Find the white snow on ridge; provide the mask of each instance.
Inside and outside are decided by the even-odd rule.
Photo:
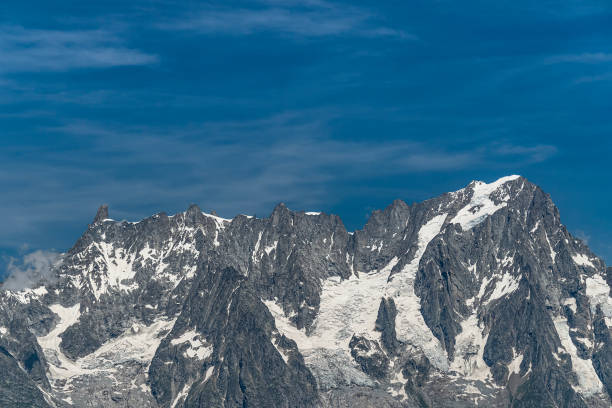
[[[90,273],[88,277],[90,286],[95,297],[99,299],[101,295],[106,293],[110,287],[120,290],[128,291],[135,288],[134,284],[130,285],[124,284],[123,281],[133,279],[136,273],[132,265],[133,260],[131,256],[125,253],[123,249],[115,248],[112,244],[103,241],[91,243],[89,250],[96,250],[98,254],[93,262],[87,266]],[[96,281],[91,273],[96,265],[100,268],[101,274],[99,275],[100,281]]]
[[[482,222],[486,218],[507,205],[506,201],[496,204],[489,198],[491,194],[504,184],[521,177],[517,175],[513,175],[498,179],[497,181],[487,184],[480,181],[475,181],[473,187],[473,194],[470,203],[461,209],[450,222],[460,224],[463,230],[468,230]],[[509,198],[505,197],[506,200]]]
[[[225,227],[225,223],[228,223],[232,221],[231,219],[227,219],[214,215],[207,213],[202,212],[202,213],[205,217],[212,218],[217,224],[220,228],[224,228]]]

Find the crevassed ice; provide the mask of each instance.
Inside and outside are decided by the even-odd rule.
[[[446,371],[448,367],[448,360],[442,344],[433,334],[425,322],[421,312],[420,298],[414,293],[414,284],[420,261],[429,243],[439,232],[448,214],[442,214],[431,218],[418,232],[418,248],[412,261],[403,268],[401,272],[394,275],[386,288],[384,296],[393,298],[397,309],[396,324],[396,333],[398,340],[405,342],[423,351],[430,361],[436,368]]]
[[[579,357],[577,353],[577,349],[570,336],[570,329],[566,318],[562,316],[557,316],[553,321],[561,343],[566,352],[570,355],[573,369],[577,376],[579,385],[573,386],[575,391],[587,396],[595,394],[603,390],[603,386],[592,364],[592,360],[585,360]]]
[[[121,365],[133,361],[137,362],[146,369],[150,363],[162,339],[160,333],[165,332],[173,326],[175,319],[158,319],[148,326],[138,324],[127,330],[121,335],[105,343],[94,352],[75,361],[70,359],[62,353],[60,349],[61,335],[67,328],[78,322],[80,317],[79,304],[70,307],[66,307],[56,304],[48,307],[60,318],[58,324],[47,335],[39,337],[37,339],[49,364],[50,383],[58,391],[70,389],[74,380],[84,376],[107,376],[121,371]]]
[[[380,334],[374,331],[380,300],[384,296],[394,298],[398,312],[396,323],[396,331],[399,339],[424,352],[436,368],[448,370],[448,361],[442,345],[427,326],[420,312],[420,300],[414,293],[414,281],[419,262],[428,244],[439,232],[447,215],[443,214],[434,217],[422,227],[419,233],[418,248],[414,259],[388,283],[390,272],[399,261],[396,256],[381,270],[368,273],[360,273],[358,278],[354,275],[344,281],[337,277],[331,277],[323,282],[319,313],[309,334],[297,329],[285,315],[282,309],[276,302],[269,300],[264,301],[276,321],[276,326],[279,331],[296,342],[308,366],[316,373],[327,375],[330,368],[326,365],[332,358],[334,369],[344,371],[338,375],[355,383],[371,381],[360,370],[351,356],[348,345],[353,334],[359,335],[372,339],[379,339]]]
[[[311,333],[307,336],[304,330],[298,330],[285,316],[281,307],[273,301],[268,300],[264,302],[275,318],[278,330],[297,343],[300,350],[320,348],[335,348],[348,349],[348,344],[353,334],[369,335],[374,327],[378,311],[380,298],[384,290],[389,272],[398,261],[395,257],[386,267],[381,270],[369,274],[361,273],[359,279],[353,274],[349,279],[343,280],[338,277],[332,277],[323,282],[319,313],[314,323]]]
[[[468,230],[482,222],[487,216],[491,215],[500,209],[506,206],[507,202],[503,201],[496,205],[489,197],[494,192],[501,186],[506,183],[521,177],[516,174],[511,176],[503,177],[492,183],[487,184],[480,181],[475,182],[473,188],[473,195],[470,202],[466,206],[461,209],[450,222],[460,224],[463,230]],[[506,200],[510,198],[507,196]]]
[[[586,293],[590,303],[591,312],[595,314],[598,305],[599,305],[605,317],[606,324],[610,329],[612,326],[612,298],[609,296],[610,292],[610,288],[604,278],[601,275],[597,274],[586,279]]]
[[[450,370],[461,374],[463,378],[484,381],[492,378],[489,366],[485,362],[483,358],[484,350],[488,338],[488,334],[483,336],[482,331],[479,325],[477,313],[474,313],[461,323],[461,332],[456,336],[455,345],[454,359],[451,365]]]
[[[359,278],[353,275],[347,280],[342,280],[338,277],[332,277],[324,281],[321,297],[320,309],[311,333],[307,335],[304,330],[298,330],[285,315],[281,307],[275,301],[265,300],[264,302],[275,319],[276,326],[279,332],[295,341],[304,358],[306,364],[315,374],[320,386],[324,388],[333,387],[339,382],[347,384],[372,385],[371,381],[361,370],[351,356],[348,345],[353,334],[372,338],[380,300],[390,272],[394,265],[399,261],[394,257],[391,262],[382,270],[367,274],[362,272]]]
[[[34,289],[27,288],[19,290],[5,290],[4,293],[23,304],[29,303],[33,300],[38,299],[48,293],[48,292],[45,286],[41,286]]]

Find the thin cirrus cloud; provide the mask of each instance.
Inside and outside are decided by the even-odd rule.
[[[265,211],[278,200],[301,203],[306,206],[316,206],[328,201],[337,185],[357,182],[365,178],[426,172],[440,172],[510,165],[525,165],[542,162],[556,154],[557,149],[552,145],[483,144],[459,150],[416,139],[354,141],[334,138],[329,122],[333,119],[318,111],[303,117],[303,113],[286,113],[249,121],[204,123],[192,128],[156,129],[147,127],[113,128],[90,122],[73,123],[47,131],[60,135],[70,135],[77,138],[86,137],[93,142],[82,154],[57,157],[52,153],[38,162],[63,162],[63,169],[47,169],[34,166],[23,168],[25,173],[39,169],[33,180],[48,174],[54,180],[65,180],[66,185],[52,190],[75,193],[74,199],[93,196],[122,197],[127,202],[139,202],[145,199],[170,200],[163,205],[206,197],[217,211],[228,215],[244,209],[246,196],[253,211]],[[84,175],[88,183],[74,182],[75,175]],[[259,137],[266,133],[266,143],[262,144]],[[73,185],[79,185],[88,191],[75,190]],[[128,173],[132,175],[128,180],[123,176]],[[92,179],[87,173],[99,175]]]
[[[570,63],[595,64],[610,62],[612,62],[612,53],[598,52],[587,52],[585,53],[568,54],[556,55],[552,56],[546,59],[545,64]]]
[[[104,68],[120,66],[131,66],[151,64],[157,62],[158,56],[125,46],[117,33],[105,30],[65,30],[33,29],[20,26],[5,26],[0,26],[0,73],[13,72],[62,71],[80,68]]]
[[[260,7],[254,8],[239,8],[213,7],[175,19],[158,24],[159,28],[170,30],[183,30],[196,32],[204,34],[246,35],[262,32],[273,32],[302,37],[321,37],[339,35],[346,35],[375,38],[384,37],[413,40],[418,39],[415,35],[404,31],[386,26],[377,20],[376,15],[368,10],[347,5],[339,6],[323,1],[310,1],[301,3],[268,1],[259,3]]]
[[[0,184],[5,195],[0,204],[0,212],[8,215],[0,232],[0,246],[9,248],[25,242],[39,248],[45,245],[47,234],[70,225],[80,226],[91,218],[99,204],[110,203],[112,218],[136,220],[157,211],[180,211],[194,201],[208,211],[216,209],[221,215],[231,217],[239,213],[268,214],[276,203],[283,201],[300,209],[315,209],[349,200],[356,189],[363,190],[363,180],[392,178],[398,176],[495,168],[501,171],[548,160],[557,150],[554,146],[480,143],[459,149],[417,138],[386,140],[353,140],[334,138],[331,124],[335,114],[317,110],[312,112],[290,112],[247,121],[221,121],[202,123],[189,127],[164,128],[112,125],[95,122],[74,122],[41,130],[68,143],[74,140],[74,148],[66,152],[49,147],[29,148],[19,145],[0,151]],[[387,187],[374,183],[367,188],[375,195]],[[40,271],[33,265],[20,265],[19,271]],[[69,241],[46,246],[65,248],[75,236],[70,235]],[[262,144],[261,135],[266,133],[266,142]]]

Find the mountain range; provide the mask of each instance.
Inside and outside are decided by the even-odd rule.
[[[266,219],[241,214],[230,220],[202,212],[196,205],[173,216],[161,213],[137,222],[111,220],[106,206],[102,206],[84,233],[40,281],[28,288],[0,290],[0,407],[338,407],[611,407],[612,390],[612,270],[581,241],[568,233],[550,196],[522,176],[507,176],[491,183],[476,181],[461,189],[411,206],[400,200],[373,214],[362,229],[349,233],[338,216],[316,212],[291,211],[281,202]]]

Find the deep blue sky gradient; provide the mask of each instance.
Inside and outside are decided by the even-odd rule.
[[[410,203],[463,187],[473,179],[489,181],[508,174],[520,174],[543,187],[559,206],[563,222],[599,254],[612,263],[611,119],[612,115],[612,11],[609,1],[467,1],[349,2],[306,1],[208,2],[156,1],[65,1],[5,2],[0,14],[0,257],[4,261],[36,249],[66,250],[75,242],[101,203],[109,203],[112,218],[137,220],[160,211],[179,212],[193,202],[228,218],[240,213],[268,215],[279,200],[294,209],[318,210],[339,214],[349,230],[362,227],[372,209],[383,208],[397,197]]]

